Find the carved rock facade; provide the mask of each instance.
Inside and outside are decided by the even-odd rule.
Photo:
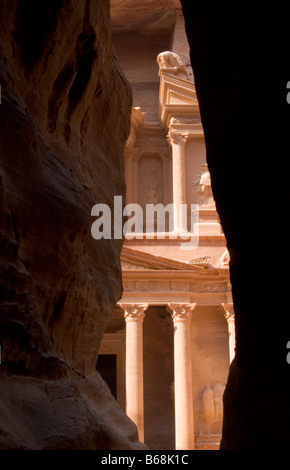
[[[102,341],[99,358],[99,369],[106,369],[108,382],[119,403],[137,425],[140,438],[152,449],[218,449],[221,436],[222,419],[221,390],[226,379],[235,344],[234,329],[228,325],[225,306],[230,306],[232,302],[225,238],[220,225],[211,190],[209,174],[207,170],[204,138],[195,86],[185,53],[186,38],[180,9],[176,8],[172,50],[163,49],[156,54],[156,45],[149,54],[156,60],[150,71],[158,82],[158,96],[153,100],[155,87],[148,77],[148,70],[139,63],[139,55],[133,63],[122,49],[124,38],[119,31],[117,46],[122,65],[133,85],[134,105],[131,117],[131,131],[125,151],[126,203],[140,204],[144,215],[149,205],[157,207],[173,206],[173,214],[164,214],[165,225],[160,228],[158,217],[153,221],[143,217],[143,223],[126,236],[121,255],[123,295],[112,315]],[[214,415],[211,421],[203,405],[203,394],[207,383],[214,388],[212,403]],[[141,49],[145,60],[151,39],[144,35]],[[142,99],[141,87],[153,92],[149,102]],[[193,233],[198,230],[198,239],[184,240],[182,236]],[[136,31],[131,50],[137,49],[136,43],[142,39]],[[192,218],[192,205],[198,205],[198,219]],[[142,69],[144,82],[134,85]],[[178,209],[183,203],[186,207],[186,215]]]

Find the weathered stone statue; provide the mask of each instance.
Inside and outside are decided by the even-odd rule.
[[[205,420],[206,426],[206,431],[210,434],[212,426],[215,423],[221,423],[223,416],[223,403],[222,399],[225,388],[225,386],[217,382],[212,389],[208,383],[202,395],[202,399],[203,415]]]
[[[223,253],[220,258],[220,262],[222,267],[228,265],[230,260],[230,256],[227,248]]]
[[[149,168],[148,169],[148,173],[142,181],[142,186],[143,200],[144,204],[156,204],[160,202],[162,191],[161,189],[162,185],[162,180],[160,174],[160,169],[156,160],[152,160]]]
[[[202,195],[203,201],[203,205],[210,206],[214,206],[215,202],[214,202],[212,190],[211,185],[211,179],[210,174],[208,169],[208,165],[205,163],[201,165],[201,175],[191,184],[195,185],[199,185],[199,191]]]
[[[213,390],[210,386],[208,383],[202,395],[202,401],[203,413],[206,424],[208,434],[209,432],[212,424],[215,420],[215,411],[214,394]]]
[[[214,395],[215,413],[215,421],[217,421],[221,422],[223,417],[223,403],[222,399],[225,388],[225,386],[219,383],[218,383],[214,385],[213,390]]]
[[[188,73],[185,66],[180,58],[177,54],[170,51],[164,51],[158,55],[157,60],[159,66],[159,70],[166,69],[166,71],[170,71],[175,75],[179,73],[180,73],[184,74],[188,79]],[[160,75],[160,70],[159,73]]]

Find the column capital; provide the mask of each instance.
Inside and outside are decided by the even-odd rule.
[[[121,302],[117,304],[123,309],[125,321],[132,321],[132,322],[136,321],[140,321],[142,322],[145,316],[145,310],[148,308],[149,304],[129,303],[125,303]]]
[[[171,314],[174,324],[176,322],[184,322],[191,319],[192,313],[196,306],[196,303],[169,303],[167,307],[167,311]]]
[[[176,131],[170,130],[167,136],[167,139],[168,141],[171,145],[174,144],[180,145],[185,144],[189,136],[189,134],[187,133],[183,133]]]
[[[219,307],[224,316],[227,320],[228,321],[234,321],[235,317],[233,305],[233,303],[222,303]]]

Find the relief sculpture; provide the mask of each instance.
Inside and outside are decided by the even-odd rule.
[[[225,387],[223,384],[218,383],[211,387],[208,383],[205,388],[202,395],[202,404],[203,414],[205,422],[206,428],[206,432],[210,434],[219,431],[222,423],[223,413],[223,403],[222,399]]]
[[[145,157],[140,160],[139,174],[141,183],[140,188],[140,200],[143,207],[147,204],[156,204],[162,202],[162,165],[161,160],[155,157]]]
[[[214,206],[215,204],[213,197],[212,189],[211,184],[211,179],[207,164],[205,163],[201,165],[201,173],[198,178],[193,181],[192,183],[194,186],[198,186],[198,192],[201,194],[202,198],[202,204],[208,206]]]

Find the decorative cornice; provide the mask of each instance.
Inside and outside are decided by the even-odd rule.
[[[184,93],[182,93],[172,89],[168,89],[167,91],[165,103],[166,105],[171,104],[173,104],[170,102],[172,96],[175,96],[185,101],[187,103],[185,104],[190,104],[194,103],[198,104],[198,101],[196,96],[190,96]]]
[[[189,264],[196,264],[209,265],[211,258],[211,256],[203,256],[201,257],[195,258],[189,261]]]
[[[170,126],[181,124],[187,125],[190,124],[201,124],[201,120],[200,117],[193,117],[192,116],[190,113],[182,113],[179,115],[175,116],[170,119]],[[187,117],[185,117],[183,116],[187,116]],[[191,116],[191,117],[188,117],[189,116]]]
[[[124,279],[129,280],[155,280],[159,281],[164,280],[178,280],[178,282],[190,281],[192,283],[202,284],[209,283],[213,283],[215,284],[220,283],[225,284],[224,289],[225,292],[228,292],[227,288],[226,283],[229,277],[223,271],[221,274],[215,270],[210,274],[208,272],[207,274],[190,270],[185,271],[167,270],[161,270],[154,270],[129,270],[123,271],[123,275]]]
[[[157,232],[157,231],[150,233],[150,239],[148,233],[144,232],[135,232],[131,234],[130,233],[126,234],[125,239],[128,244],[135,240],[147,240],[148,245],[156,243],[153,240],[168,240],[172,243],[176,243],[180,247],[180,242],[184,243],[192,241],[194,237],[191,232],[188,232],[188,238],[186,241],[185,236],[186,234],[183,232],[179,233],[171,232]],[[223,233],[214,234],[206,235],[199,234],[199,241],[203,243],[207,242],[209,241],[211,245],[214,241],[219,244],[215,246],[225,246],[225,237]]]

